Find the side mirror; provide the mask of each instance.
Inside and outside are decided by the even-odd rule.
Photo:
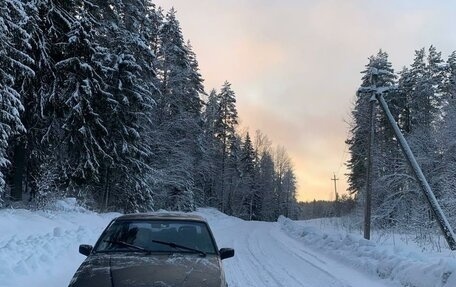
[[[229,258],[233,257],[235,253],[234,249],[230,248],[223,248],[219,250],[221,260],[228,258]]]
[[[79,253],[83,255],[88,256],[91,252],[93,250],[93,246],[90,245],[86,245],[84,244],[79,246]]]

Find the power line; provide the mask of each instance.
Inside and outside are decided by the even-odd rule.
[[[340,171],[341,168],[344,163],[345,159],[346,152],[347,148],[347,144],[344,144],[344,148],[340,159],[340,163],[337,171],[337,175],[339,175]]]

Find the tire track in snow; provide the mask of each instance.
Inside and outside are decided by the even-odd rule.
[[[223,242],[229,246],[235,247],[236,253],[236,257],[225,262],[227,273],[227,277],[230,287],[242,287],[246,286],[251,287],[258,287],[260,283],[263,286],[268,286],[285,287],[269,273],[265,272],[262,262],[255,257],[255,253],[248,248],[249,237],[251,237],[251,227],[243,221],[231,232],[227,232],[230,234],[236,234],[236,237],[230,238],[229,242]]]
[[[266,275],[273,281],[274,285],[271,286],[279,286],[288,287],[290,286],[285,286],[280,282],[283,282],[282,278],[277,279],[277,274],[274,274],[274,272],[271,272],[271,264],[266,259],[270,259],[266,256],[262,256],[262,258],[259,258],[258,254],[265,254],[259,250],[257,251],[255,247],[259,245],[259,238],[257,228],[249,233],[247,237],[247,248],[250,253],[251,257],[248,257],[251,262],[256,266],[257,270]],[[275,265],[272,265],[272,270],[274,270]],[[267,279],[265,283],[270,283]],[[260,277],[264,279],[264,276]],[[254,260],[250,259],[253,258]]]
[[[276,233],[282,234],[282,232],[275,223],[255,222],[239,222],[238,226],[231,226],[225,229],[219,229],[215,231],[223,245],[235,247],[236,255],[233,259],[224,260],[227,275],[227,279],[231,287],[307,287],[320,286],[347,287],[347,285],[340,281],[334,276],[327,271],[312,263],[313,258],[305,260],[303,256],[297,256],[293,253],[298,249],[296,245],[291,245],[281,242],[281,236],[277,237]]]
[[[250,264],[246,264],[246,261],[243,256],[242,257],[243,252],[239,252],[242,248],[242,241],[239,241],[238,238],[226,236],[221,236],[218,241],[224,246],[228,246],[233,247],[236,251],[236,256],[224,262],[228,285],[230,287],[257,287],[258,280],[254,280],[251,275],[255,273],[251,271]],[[235,232],[234,228],[228,228],[225,230],[221,231],[217,229],[214,230],[215,235],[218,235],[227,231],[227,235],[232,233],[231,229]]]
[[[268,248],[261,248],[265,245],[261,244],[269,241],[265,240],[260,240],[260,238],[267,239],[267,236],[257,227],[250,233],[249,238],[248,246],[250,251],[252,255],[258,262],[262,262],[264,270],[269,274],[276,284],[272,286],[278,286],[291,287],[289,282],[284,285],[280,282],[284,282],[289,281],[288,278],[292,279],[297,286],[303,286],[301,282],[284,268],[283,265],[277,264],[277,261],[270,263],[274,260],[266,250],[271,250],[271,246]],[[279,269],[284,273],[286,273],[286,277],[282,274],[277,272]]]
[[[295,246],[297,242],[293,244],[294,243],[292,238],[286,238],[289,239],[288,243],[292,243],[290,245],[286,245],[283,241],[284,237],[282,235],[279,241],[278,232],[272,232],[272,228],[269,232],[269,235],[273,238],[277,245],[282,247],[283,250],[290,250],[291,247],[294,246],[293,250],[301,252],[307,255],[306,257],[302,255],[297,252],[290,252],[291,255],[300,260],[305,262],[314,268],[325,274],[339,284],[341,284],[336,286],[351,287],[326,270],[330,267],[328,267],[326,262],[315,255],[297,246]],[[320,264],[315,263],[314,260]],[[325,265],[324,267],[320,265]],[[311,257],[313,260],[310,260]]]

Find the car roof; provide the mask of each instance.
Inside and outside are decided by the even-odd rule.
[[[123,215],[116,218],[115,221],[128,220],[178,220],[190,221],[207,222],[204,218],[200,216],[192,214],[172,212],[151,212],[149,213],[136,213]]]

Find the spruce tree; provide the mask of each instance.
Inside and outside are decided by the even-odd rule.
[[[259,165],[259,184],[258,193],[255,199],[261,199],[255,205],[260,211],[258,217],[264,220],[268,221],[272,221],[276,220],[276,199],[275,192],[276,194],[275,183],[275,168],[272,156],[269,151],[264,151],[261,157]]]
[[[219,176],[221,173],[220,169],[221,157],[220,158],[221,152],[220,143],[217,139],[215,133],[215,127],[220,110],[218,99],[218,94],[214,88],[209,94],[205,107],[202,113],[203,125],[202,127],[203,131],[203,135],[202,146],[204,147],[203,152],[203,159],[201,165],[201,175],[203,187],[203,194],[204,198],[203,202],[207,205],[212,206],[217,206],[217,191],[219,187]]]
[[[176,11],[172,8],[166,15],[159,32],[159,42],[157,50],[157,71],[160,82],[159,86],[160,94],[157,98],[156,112],[158,141],[166,144],[159,147],[156,153],[156,168],[164,173],[163,181],[156,186],[162,193],[163,201],[172,203],[179,197],[186,200],[190,200],[185,207],[181,205],[172,207],[191,211],[194,207],[194,199],[201,200],[203,187],[201,176],[202,172],[199,168],[203,158],[204,149],[201,144],[203,137],[201,110],[202,106],[201,95],[204,94],[203,81],[199,71],[197,60],[189,44],[185,45],[179,22],[176,17]]]
[[[241,192],[240,188],[242,179],[241,178],[242,173],[241,168],[241,161],[242,139],[237,133],[234,136],[229,138],[228,147],[228,151],[222,181],[222,186],[223,190],[222,197],[223,210],[227,214],[245,218],[247,214],[246,206],[244,205],[245,193]]]
[[[109,98],[104,81],[100,74],[100,69],[94,60],[101,49],[94,41],[94,28],[88,20],[88,15],[84,13],[73,24],[67,36],[67,41],[60,44],[64,56],[63,60],[55,64],[57,73],[59,93],[62,97],[63,120],[61,141],[65,147],[65,155],[57,164],[61,166],[62,181],[62,188],[72,186],[93,184],[99,180],[100,174],[100,167],[104,158],[108,156],[105,145],[107,141],[108,131],[102,118],[104,112],[103,108],[109,105]]]
[[[391,65],[388,61],[386,53],[381,51],[375,56],[371,56],[365,70],[363,71],[362,84],[356,96],[356,101],[354,109],[352,113],[352,126],[350,131],[351,135],[347,142],[350,151],[351,157],[347,164],[350,170],[348,181],[349,185],[349,190],[353,193],[359,192],[364,188],[365,184],[367,149],[368,142],[367,141],[370,128],[368,123],[371,115],[369,113],[369,103],[372,96],[371,89],[375,89],[379,87],[389,87],[393,86],[395,77]],[[377,113],[375,119],[380,119],[383,125],[381,129],[385,130],[385,118]],[[363,91],[367,89],[367,93]]]
[[[349,146],[351,157],[347,164],[350,171],[348,175],[349,191],[357,194],[358,198],[362,199],[366,183],[368,138],[370,131],[370,127],[369,123],[371,115],[369,111],[370,102],[375,91],[380,90],[385,91],[384,96],[389,105],[393,107],[397,107],[398,101],[394,87],[396,78],[394,71],[386,53],[380,50],[375,56],[371,56],[365,70],[363,72],[362,83],[356,96],[356,101],[354,109],[352,113],[352,126],[350,131],[351,135],[346,142]],[[389,165],[389,160],[393,160],[397,155],[399,148],[395,142],[393,133],[389,126],[385,116],[379,109],[375,109],[374,118],[374,132],[375,144],[372,148],[374,152],[374,163],[375,170],[372,171],[373,175],[375,192],[374,205],[382,205],[387,195],[388,190],[384,188],[385,183],[381,184],[382,180],[394,173],[394,165]],[[393,108],[394,113],[397,115],[397,108]]]
[[[25,128],[21,119],[21,115],[24,110],[23,102],[24,98],[22,84],[25,78],[33,77],[35,74],[31,67],[33,63],[33,59],[29,56],[31,34],[27,30],[28,20],[26,14],[26,6],[21,2],[9,0],[5,0],[0,3],[0,97],[1,101],[0,116],[0,206],[2,203],[2,199],[4,195],[5,185],[4,173],[10,165],[10,161],[8,158],[8,151],[13,137],[26,132]],[[12,189],[12,199],[17,200],[22,199],[22,186]],[[19,164],[24,164],[23,159]]]
[[[255,211],[254,208],[255,201],[254,194],[256,190],[256,180],[257,174],[255,159],[255,153],[251,139],[248,131],[242,146],[240,159],[241,183],[240,189],[241,189],[243,199],[243,203],[246,214],[244,214],[244,218],[251,220],[258,213],[255,207]]]
[[[437,128],[440,132],[437,137],[441,160],[436,164],[440,190],[438,195],[443,208],[446,211],[454,210],[456,206],[456,199],[454,195],[454,191],[456,187],[456,181],[454,175],[456,171],[456,87],[456,52],[452,52],[448,58],[447,63],[446,75],[444,79],[443,90],[443,101],[444,99],[443,117]],[[449,216],[450,223],[455,222],[456,218],[450,211]]]
[[[227,190],[226,191],[227,166],[228,158],[230,154],[230,147],[236,143],[236,127],[238,123],[238,118],[236,106],[236,99],[234,91],[231,89],[231,85],[229,82],[225,82],[218,97],[219,107],[219,114],[215,124],[215,136],[220,144],[220,156],[221,160],[220,167],[221,174],[220,176],[221,180],[220,189],[218,192],[219,202],[221,210],[224,211],[228,203],[226,198],[228,197]]]

